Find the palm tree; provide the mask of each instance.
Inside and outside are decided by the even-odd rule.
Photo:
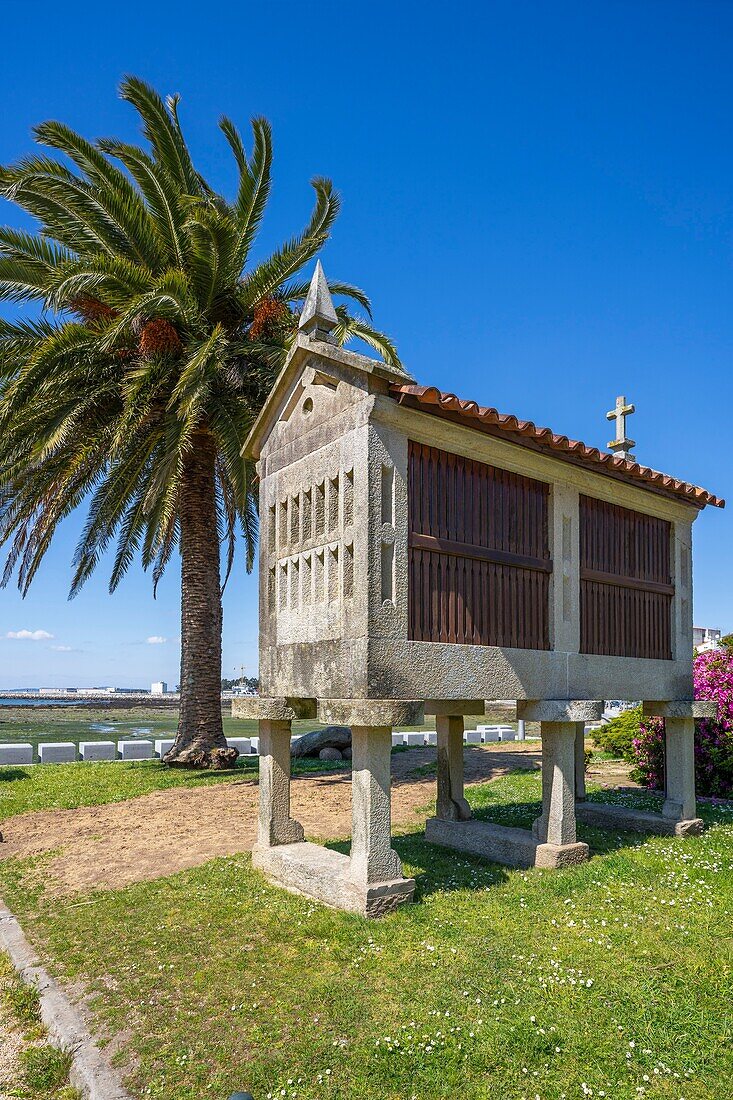
[[[148,148],[112,139],[90,142],[57,121],[35,127],[35,140],[64,156],[34,155],[0,171],[0,193],[35,218],[37,232],[0,228],[0,299],[38,304],[31,319],[0,323],[0,544],[8,549],[2,585],[14,578],[25,595],[61,521],[88,498],[87,519],[75,553],[70,598],[77,593],[116,539],[109,588],[113,592],[138,552],[156,587],[175,549],[181,557],[181,710],[176,742],[165,760],[181,765],[222,766],[233,759],[223,736],[220,694],[222,610],[221,562],[227,579],[240,540],[250,569],[258,530],[253,470],[241,456],[242,445],[292,341],[308,284],[296,277],[325,244],[340,202],[329,179],[314,178],[315,206],[306,228],[258,264],[248,263],[267,203],[271,180],[272,144],[268,121],[254,118],[251,155],[229,118],[219,122],[238,168],[238,190],[233,202],[216,193],[194,166],[179,123],[178,96],[163,101],[151,87],[132,76],[123,81],[120,94],[138,110]],[[391,341],[339,305],[338,341],[362,337],[390,362],[398,361]],[[331,290],[356,302],[369,314],[369,301],[361,290],[345,283],[330,283]]]

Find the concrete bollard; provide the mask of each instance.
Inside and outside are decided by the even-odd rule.
[[[251,739],[247,737],[235,737],[231,738],[227,738],[227,744],[229,748],[236,748],[241,755],[249,755],[251,751]]]
[[[115,743],[111,741],[98,741],[94,742],[81,742],[79,746],[80,755],[83,761],[113,761],[117,759],[117,748]]]
[[[33,748],[31,744],[25,743],[19,743],[17,744],[4,744],[0,745],[0,766],[9,765],[33,765]]]
[[[153,746],[152,742],[145,740],[124,740],[118,742],[118,750],[122,760],[137,760],[152,759],[153,755]]]
[[[75,743],[41,743],[38,747],[39,759],[41,764],[62,763],[72,763],[76,761],[77,755],[77,749]]]
[[[175,744],[175,738],[169,738],[167,739],[156,739],[154,743],[155,749],[155,755],[162,760],[167,751]]]

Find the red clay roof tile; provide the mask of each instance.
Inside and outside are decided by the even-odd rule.
[[[501,414],[495,408],[479,406],[476,402],[462,400],[452,393],[444,393],[436,388],[413,385],[395,384],[390,387],[390,394],[398,402],[431,414],[456,419],[470,428],[489,431],[493,434],[505,433],[512,442],[553,452],[557,457],[576,462],[602,473],[627,481],[639,483],[644,487],[680,497],[701,508],[709,504],[723,509],[726,502],[701,487],[684,482],[650,468],[554,433],[548,428],[537,427],[534,423],[520,419],[510,414]]]

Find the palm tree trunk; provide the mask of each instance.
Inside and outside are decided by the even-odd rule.
[[[175,743],[164,757],[166,764],[191,767],[228,767],[236,761],[236,750],[229,750],[223,733],[221,699],[222,607],[220,584],[220,549],[217,526],[215,475],[215,445],[209,435],[201,433],[195,439],[190,453],[185,459],[180,502],[180,547],[182,574],[181,609],[181,697],[178,729]]]

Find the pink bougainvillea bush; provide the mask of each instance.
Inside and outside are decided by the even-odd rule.
[[[725,649],[700,654],[694,658],[694,693],[696,699],[715,700],[718,706],[717,719],[700,719],[695,725],[696,788],[699,795],[726,798],[733,797],[733,652]],[[662,790],[664,786],[664,721],[659,718],[649,718],[642,722],[638,736],[633,742],[636,778],[650,789]]]

